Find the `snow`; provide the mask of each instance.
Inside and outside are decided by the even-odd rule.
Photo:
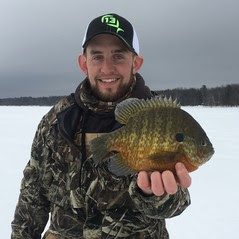
[[[167,227],[169,231],[171,239],[199,239],[203,238],[220,239],[228,238],[233,239],[239,238],[238,232],[239,220],[239,208],[238,204],[239,200],[239,181],[238,170],[239,162],[238,158],[239,112],[239,108],[233,107],[206,107],[199,106],[195,107],[182,107],[188,112],[200,123],[207,133],[215,148],[215,153],[210,161],[191,174],[192,180],[192,185],[189,190],[191,195],[192,203],[180,216],[167,220]],[[0,206],[0,226],[1,238],[10,238],[11,228],[15,207],[18,199],[20,184],[23,174],[22,172],[29,159],[31,144],[38,124],[42,116],[49,111],[50,107],[29,107],[0,106],[0,137],[2,169],[0,175],[0,185],[1,189]]]

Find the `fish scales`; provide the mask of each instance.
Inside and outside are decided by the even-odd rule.
[[[93,159],[96,165],[105,160],[109,152],[114,152],[109,161],[109,169],[114,173],[119,176],[143,170],[170,170],[174,171],[174,167],[177,162],[183,162],[189,171],[195,170],[202,164],[209,160],[214,152],[212,145],[205,132],[194,118],[186,112],[182,110],[177,102],[170,99],[154,98],[149,100],[129,99],[124,101],[117,105],[115,113],[116,119],[124,126],[113,132],[93,140],[91,144],[91,151],[93,155]]]

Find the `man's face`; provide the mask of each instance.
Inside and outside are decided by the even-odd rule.
[[[108,34],[102,34],[93,38],[89,43],[86,49],[86,53],[80,56],[79,61],[81,68],[87,75],[93,92],[96,97],[103,101],[114,101],[121,98],[126,94],[134,79],[134,75],[138,69],[138,59],[139,57],[130,52],[120,39],[112,35]]]

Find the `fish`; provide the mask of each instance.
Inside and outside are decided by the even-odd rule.
[[[95,138],[90,143],[90,151],[95,167],[102,163],[107,162],[108,170],[117,176],[125,176],[135,174],[141,171],[157,171],[161,172],[169,170],[175,173],[175,163],[182,162],[189,172],[197,170],[200,166],[208,161],[214,153],[214,148],[206,133],[197,121],[190,114],[183,110],[177,100],[159,96],[148,99],[129,98],[117,104],[116,108],[114,112],[115,118],[122,126],[114,131]]]

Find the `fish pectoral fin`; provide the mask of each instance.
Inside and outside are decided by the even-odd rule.
[[[126,165],[124,163],[120,154],[121,153],[116,153],[112,155],[111,155],[109,159],[108,166],[109,171],[116,175],[117,176],[126,176],[135,173],[135,171],[130,168]]]
[[[96,166],[102,162],[106,160],[108,154],[110,153],[107,146],[108,135],[107,134],[99,137],[95,138],[94,139],[90,141],[90,150],[94,163]]]
[[[166,162],[174,160],[176,156],[179,153],[177,152],[159,152],[154,154],[153,154],[148,157],[148,158],[146,159],[155,161],[158,160],[156,161]]]

